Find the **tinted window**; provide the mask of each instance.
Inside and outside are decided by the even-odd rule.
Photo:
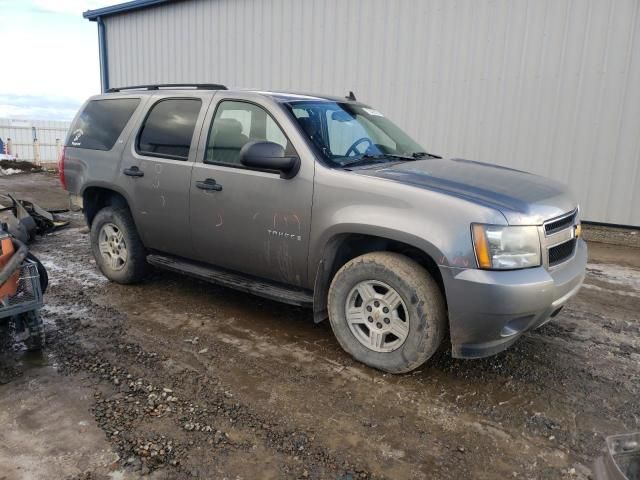
[[[210,129],[205,161],[207,163],[222,163],[240,165],[239,154],[241,148],[248,142],[252,140],[265,140],[280,144],[284,148],[287,155],[294,154],[293,148],[280,128],[270,115],[261,107],[249,103],[233,101],[223,101],[218,108]]]
[[[138,138],[137,149],[139,153],[148,155],[166,157],[185,161],[188,157],[196,122],[202,102],[198,99],[169,99],[157,102],[150,111],[141,130]]]
[[[139,103],[139,99],[129,98],[125,99],[115,99],[93,100],[88,103],[72,127],[67,146],[79,148],[102,150],[110,150],[113,146]]]

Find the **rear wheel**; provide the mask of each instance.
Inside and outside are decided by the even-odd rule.
[[[372,367],[392,373],[404,373],[417,368],[433,355],[440,345],[445,335],[447,314],[443,296],[437,284],[425,269],[407,257],[393,252],[376,252],[357,257],[346,264],[336,273],[329,291],[329,315],[332,328],[342,348],[358,360]]]
[[[148,268],[146,261],[146,252],[129,211],[125,208],[106,207],[97,213],[91,225],[91,244],[94,257],[99,268],[106,277],[113,281],[124,284],[136,283],[142,280],[146,275]]]

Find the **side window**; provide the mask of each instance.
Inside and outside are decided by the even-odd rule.
[[[201,106],[201,99],[175,99],[159,100],[150,110],[138,136],[136,147],[138,153],[146,155],[169,158],[179,160],[187,160],[197,119]]]
[[[111,149],[141,100],[137,98],[120,98],[118,99],[109,99],[93,100],[88,102],[71,129],[68,141],[66,146],[71,147],[107,151]]]
[[[293,148],[283,132],[270,115],[262,108],[256,105],[244,102],[234,101],[222,101],[218,107],[210,128],[206,150],[205,163],[222,163],[240,166],[239,152],[241,148],[251,140],[265,140],[277,143],[284,147],[286,155],[294,154]]]

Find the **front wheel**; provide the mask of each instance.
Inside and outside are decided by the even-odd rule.
[[[330,287],[328,301],[330,322],[334,333],[342,348],[356,359],[372,367],[391,373],[403,373],[415,369],[431,357],[439,347],[445,335],[447,315],[443,296],[437,284],[425,269],[414,261],[403,255],[391,252],[376,252],[363,255],[348,262],[336,274]]]

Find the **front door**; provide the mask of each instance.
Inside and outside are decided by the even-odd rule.
[[[289,156],[297,153],[275,117],[283,121],[282,112],[267,112],[267,106],[231,98],[221,98],[209,113],[202,136],[199,161],[194,164],[191,188],[190,220],[195,255],[201,260],[220,267],[294,285],[304,286],[307,278],[307,259],[310,229],[314,163],[303,160],[299,173],[293,179],[282,179],[278,173],[249,169],[240,164],[239,151],[249,140],[267,140],[281,144]]]
[[[196,156],[199,129],[195,129],[200,116],[204,117],[210,97],[179,97],[155,98],[139,131],[132,140],[132,146],[123,157],[122,165],[125,182],[130,184],[128,190],[133,193],[133,212],[137,227],[145,245],[149,248],[181,256],[191,256],[192,250],[188,219],[189,209],[189,195],[192,170]]]

